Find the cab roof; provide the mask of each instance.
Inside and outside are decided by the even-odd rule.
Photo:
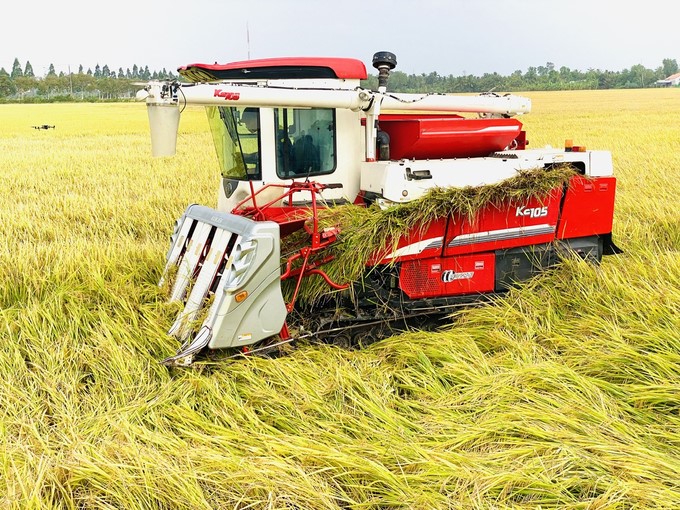
[[[360,60],[347,58],[315,57],[282,57],[234,62],[225,64],[206,64],[196,63],[178,68],[179,75],[192,82],[203,82],[227,80],[264,79],[367,79],[367,74],[365,66]]]

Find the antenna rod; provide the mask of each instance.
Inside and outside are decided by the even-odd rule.
[[[247,50],[248,60],[252,59],[251,58],[250,49],[250,41],[249,30],[249,26],[248,22],[246,22],[247,42]]]

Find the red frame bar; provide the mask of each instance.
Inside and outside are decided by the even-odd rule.
[[[298,217],[281,214],[281,208],[273,207],[276,203],[287,197],[292,204],[292,198],[295,193],[302,192],[310,192],[311,196],[312,222],[311,230],[304,221],[301,226],[311,235],[311,245],[303,247],[296,253],[288,257],[285,270],[281,276],[281,281],[293,278],[297,279],[295,289],[290,301],[285,307],[289,313],[293,310],[303,278],[315,274],[321,276],[330,287],[336,290],[342,290],[348,288],[349,284],[337,284],[319,267],[333,260],[334,256],[328,256],[317,262],[312,263],[308,262],[312,255],[326,248],[336,240],[335,232],[323,236],[319,231],[317,195],[325,189],[334,186],[318,183],[313,181],[295,182],[287,184],[270,183],[255,191],[252,181],[250,181],[251,195],[237,204],[232,210],[232,214],[250,217],[256,221],[274,221],[282,225],[284,219],[288,221],[301,221],[308,217],[307,213]],[[269,188],[281,188],[285,190],[282,194],[260,206],[257,202],[257,195]],[[279,336],[285,340],[291,338],[285,322]],[[293,262],[302,259],[302,266],[293,270]],[[252,202],[252,206],[243,207],[247,202]],[[278,209],[278,214],[270,214]]]

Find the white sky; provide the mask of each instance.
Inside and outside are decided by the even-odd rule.
[[[116,0],[104,3],[81,0],[6,0],[0,10],[0,66],[10,73],[14,59],[18,58],[23,68],[29,60],[37,76],[45,75],[51,62],[58,72],[106,65],[112,70],[131,68],[135,64],[174,72],[179,66],[194,63],[209,63],[281,56],[343,56],[361,59],[372,74],[371,59],[375,51],[391,51],[397,55],[398,69],[409,74],[437,71],[441,75],[498,73],[504,75],[553,62],[558,70],[562,66],[585,71],[590,68],[619,71],[640,63],[649,68],[661,67],[663,58],[680,59],[680,27],[678,23],[678,0],[489,0],[210,0],[164,1]]]

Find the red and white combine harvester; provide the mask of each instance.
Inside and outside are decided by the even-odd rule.
[[[616,182],[610,153],[577,147],[528,149],[522,125],[514,116],[530,112],[530,99],[511,95],[394,94],[387,91],[388,74],[397,63],[393,53],[375,53],[372,64],[379,71],[377,91],[360,87],[368,72],[361,60],[338,58],[283,58],[245,61],[222,65],[194,64],[178,69],[185,82],[150,82],[138,95],[148,106],[154,156],[174,155],[180,113],[186,104],[205,105],[222,175],[217,210],[197,205],[189,206],[174,227],[166,268],[171,300],[184,303],[171,332],[182,344],[177,354],[164,360],[169,365],[189,365],[202,350],[227,348],[241,353],[274,348],[295,338],[314,337],[343,345],[365,343],[383,335],[386,328],[443,316],[456,307],[502,291],[554,264],[563,250],[598,263],[603,255],[619,252],[611,237]],[[527,171],[546,171],[568,164],[574,174],[543,196],[508,200],[483,207],[473,218],[455,211],[412,228],[395,239],[384,239],[385,250],[368,259],[359,282],[335,282],[326,270],[334,246],[343,239],[342,227],[321,227],[320,214],[339,207],[373,208],[379,212],[429,198],[428,192],[453,188],[471,190],[505,182]],[[328,296],[307,303],[298,293],[310,282],[327,286]],[[286,254],[284,247],[291,238],[304,241]]]

